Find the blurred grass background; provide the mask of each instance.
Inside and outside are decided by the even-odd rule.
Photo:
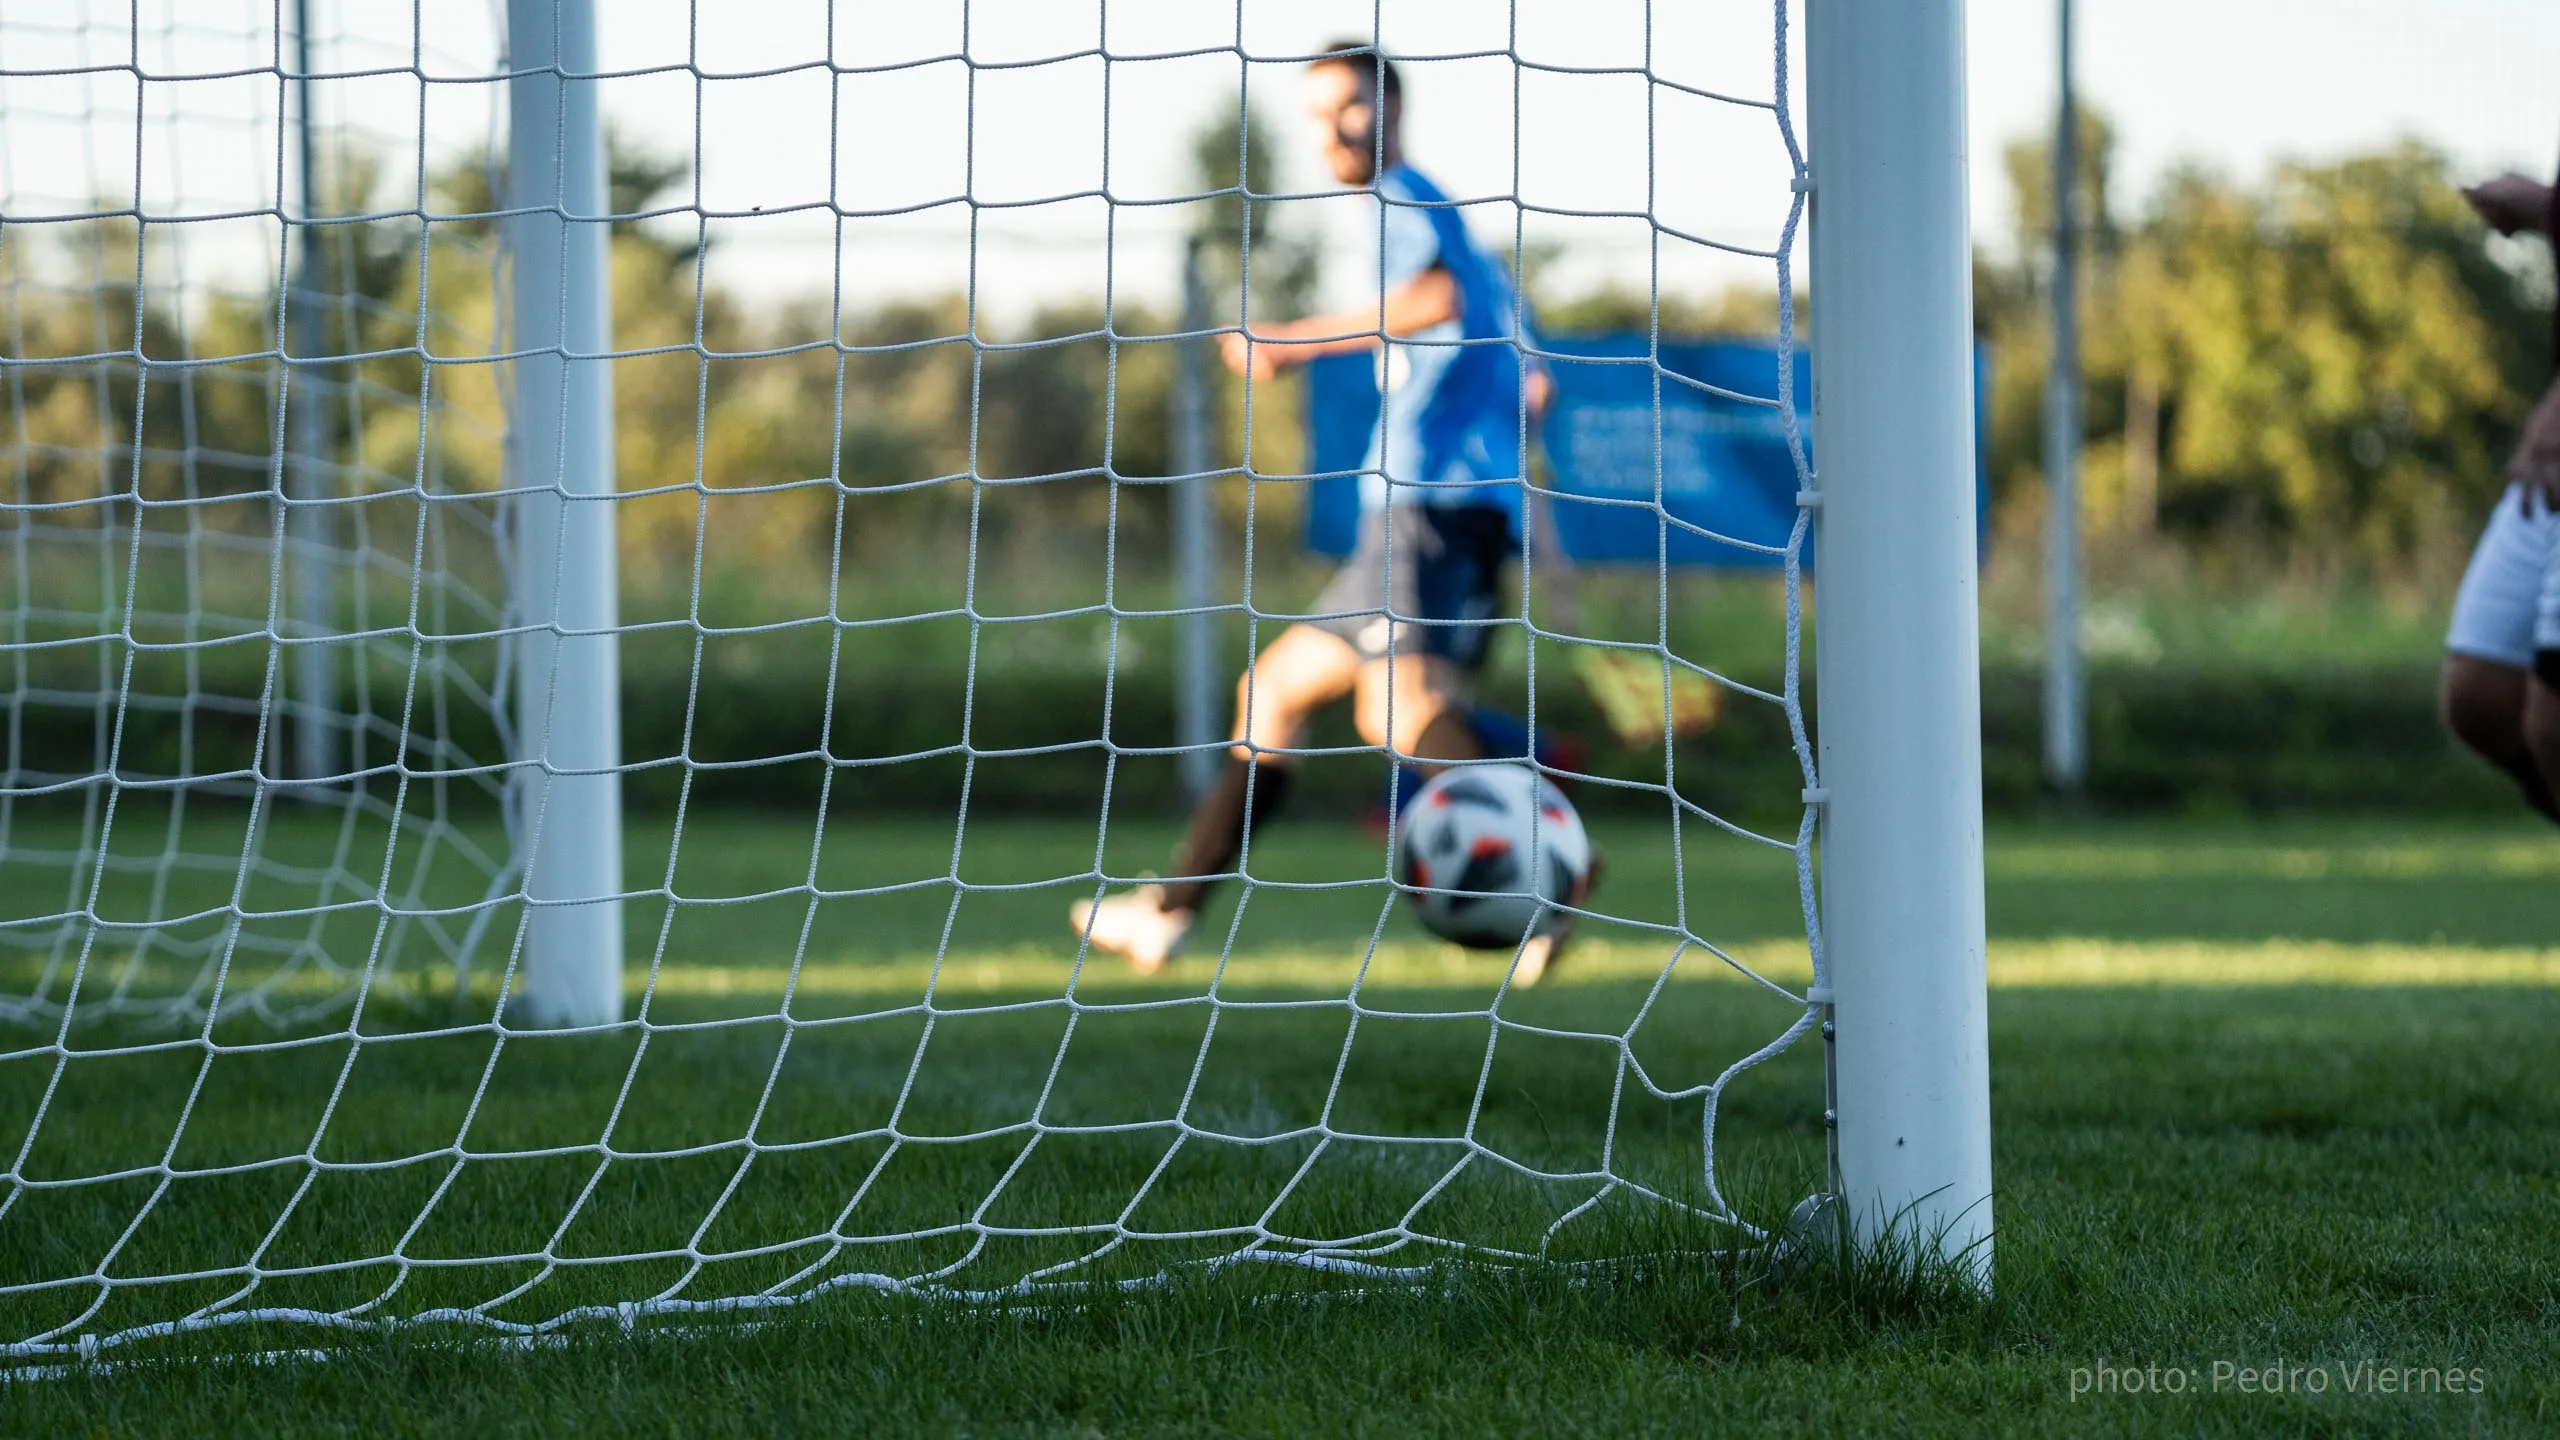
[[[976,626],[962,607],[963,563],[941,585],[909,578],[796,608],[785,594],[757,592],[752,605],[706,603],[707,630],[671,623],[627,633],[622,646],[626,796],[641,810],[668,810],[687,789],[698,804],[803,804],[832,756],[841,804],[910,810],[947,808],[968,766],[961,748],[1048,753],[982,759],[970,774],[972,803],[1005,813],[1095,811],[1104,802],[1167,814],[1182,804],[1172,757],[1108,753],[1174,744],[1173,621],[1099,613],[1099,593],[1031,595],[1018,572],[980,584]],[[2224,597],[2165,582],[2108,591],[2091,612],[2089,803],[2124,813],[2241,814],[2293,810],[2493,813],[2515,802],[2508,782],[2454,747],[2434,713],[2446,595],[2340,583]],[[1618,744],[1572,664],[1578,646],[1552,639],[1531,646],[1515,634],[1498,639],[1479,697],[1582,739],[1592,774],[1659,784],[1674,774],[1682,793],[1722,813],[1762,823],[1793,806],[1798,788],[1780,706],[1737,694],[1713,728],[1662,748]],[[1985,803],[1997,813],[2032,815],[2048,804],[2040,767],[2040,645],[2027,555],[1998,551],[1985,577],[1983,698]],[[1783,687],[1781,593],[1764,577],[1674,576],[1668,607],[1672,653],[1771,693]],[[257,695],[272,653],[266,644],[124,654],[115,643],[40,651],[26,668],[70,693],[110,693],[128,672],[137,693]],[[116,736],[128,774],[248,767],[258,734],[255,713],[134,709]],[[99,708],[88,703],[22,706],[12,735],[29,768],[84,771],[100,749]],[[1316,566],[1272,560],[1256,576],[1256,604],[1282,617],[1221,624],[1220,657],[1240,667],[1252,640],[1268,641],[1322,583]],[[365,759],[385,764],[406,688],[407,644],[375,644],[347,674],[348,711],[385,717]],[[1654,634],[1651,577],[1593,573],[1586,584],[1584,635],[1633,640]],[[1373,758],[1306,765],[1299,802],[1335,814],[1366,811],[1383,791],[1383,766]],[[499,753],[489,715],[459,703],[432,719],[449,745],[485,763]],[[1171,606],[1162,577],[1122,575],[1113,598],[1124,610]],[[439,648],[456,673],[487,666],[495,646],[475,641]],[[1319,723],[1311,744],[1356,748],[1347,714]],[[1643,802],[1586,786],[1585,806]],[[626,611],[636,622],[663,612],[642,601]],[[1806,664],[1809,717],[1820,700]],[[431,729],[422,691],[417,729]]]

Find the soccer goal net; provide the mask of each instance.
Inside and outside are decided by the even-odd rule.
[[[214,1336],[419,1324],[524,1337],[587,1321],[760,1312],[847,1290],[978,1298],[1268,1265],[1377,1284],[1443,1261],[1577,1262],[1760,1245],[1810,1191],[1969,1213],[1981,1200],[1979,825],[1971,794],[1971,477],[1954,30],[1937,4],[1844,47],[1838,127],[1837,215],[1920,213],[1839,264],[1838,367],[1812,367],[1795,288],[1817,187],[1802,135],[1804,47],[1786,6],[924,0],[924,4],[71,0],[0,14],[0,1357],[38,1365]],[[1398,849],[1428,774],[1526,764],[1570,795],[1525,825],[1584,825],[1605,862],[1549,891],[1516,938],[1463,950],[1425,927],[1475,886]],[[1846,573],[1824,605],[1824,691],[1895,694],[1812,733],[1805,591],[1815,537]],[[1814,375],[1881,417],[1815,475]],[[1230,720],[1285,690],[1311,702],[1228,747]],[[1892,110],[1909,47],[1947,58]],[[1823,1039],[1928,1028],[1875,1053]]]

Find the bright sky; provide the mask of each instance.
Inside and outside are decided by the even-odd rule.
[[[968,207],[933,203],[967,191],[1008,207],[981,213],[973,270],[983,304],[1001,317],[1074,293],[1167,298],[1180,210],[1144,204],[1188,187],[1185,135],[1248,85],[1282,146],[1284,184],[1318,185],[1298,116],[1294,64],[1243,64],[1235,53],[1300,54],[1379,22],[1391,51],[1475,55],[1410,64],[1409,152],[1456,195],[1507,194],[1566,208],[1643,210],[1698,237],[1761,252],[1775,245],[1787,205],[1785,156],[1772,112],[1659,91],[1650,117],[1641,78],[1522,73],[1504,52],[1551,64],[1630,66],[1765,105],[1772,91],[1772,5],[1712,0],[1037,0],[835,0],[832,51],[841,64],[892,65],[970,49],[981,68],[944,63],[847,76],[832,88],[823,69],[709,78],[821,61],[831,52],[827,0],[600,0],[605,69],[648,72],[607,82],[614,123],[658,149],[699,152],[705,206],[766,213],[714,223],[714,267],[729,284],[766,299],[827,290],[841,253],[827,216],[791,206],[929,207],[847,225],[840,273],[855,303],[970,281]],[[2411,134],[2450,151],[2468,171],[2549,170],[2560,151],[2560,5],[2547,0],[2080,0],[2082,91],[2118,124],[2123,193],[2138,194],[2174,159],[2195,157],[2247,175],[2279,156],[2332,156]],[[250,69],[234,80],[148,85],[138,174],[152,209],[197,214],[268,204],[280,173],[268,25],[275,0],[142,0],[144,69]],[[68,208],[90,193],[130,192],[136,172],[132,81],[108,76],[0,79],[0,205],[13,215]],[[2052,125],[2055,0],[1972,0],[1970,113],[1977,233],[2005,244],[2004,143]],[[377,132],[395,153],[451,153],[487,133],[490,87],[421,84],[399,73],[331,84],[323,109]],[[17,68],[121,62],[129,0],[67,0],[57,9],[0,11],[0,65]],[[1640,220],[1516,219],[1507,205],[1470,212],[1479,230],[1564,244],[1567,288],[1646,276],[1648,227]],[[410,0],[313,0],[323,30],[359,37],[321,53],[327,69],[405,62]],[[428,5],[430,74],[484,74],[494,51],[492,11],[460,0]],[[198,267],[250,271],[274,227],[242,220],[186,227]],[[1769,264],[1672,241],[1663,256],[1663,284],[1684,289],[1767,275]],[[1297,221],[1341,235],[1357,217],[1342,203],[1307,201]],[[1107,44],[1116,56],[1193,54],[1104,64],[1097,56],[1002,68]]]
[[[2560,163],[2560,5],[2547,0],[2078,0],[2078,75],[2084,99],[2116,122],[2130,194],[2137,194],[2173,160],[2196,157],[2245,174],[2283,156],[2328,157],[2410,134],[2442,148],[2474,171],[2518,168],[2547,177]],[[2005,214],[2009,202],[1998,164],[2002,144],[2028,131],[2050,132],[2055,98],[2056,0],[1971,0],[1969,20],[1972,152],[1977,229]]]

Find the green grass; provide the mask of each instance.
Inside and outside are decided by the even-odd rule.
[[[1488,1062],[1488,1021],[1504,967],[1423,941],[1380,884],[1381,844],[1321,828],[1286,829],[1252,864],[1266,888],[1207,916],[1203,952],[1169,978],[1142,981],[1112,963],[1079,968],[1065,903],[1092,887],[1093,832],[1072,825],[981,822],[959,841],[956,890],[949,828],[835,822],[815,861],[822,885],[910,887],[820,900],[786,888],[811,872],[810,832],[770,819],[711,814],[688,826],[670,872],[664,828],[636,835],[633,882],[670,893],[630,907],[635,1022],[617,1033],[491,1038],[492,966],[463,994],[409,994],[277,1037],[252,1016],[223,1021],[211,1066],[191,1036],[132,1023],[73,1036],[74,1058],[32,1048],[0,1067],[0,1137],[15,1143],[43,1108],[23,1175],[82,1184],[26,1192],[0,1229],[0,1255],[30,1277],[79,1277],[126,1234],[114,1273],[159,1275],[223,1265],[294,1271],[261,1284],[256,1303],[338,1311],[381,1295],[387,1314],[491,1304],[498,1319],[539,1322],[574,1306],[665,1294],[709,1299],[862,1271],[989,1288],[1101,1248],[1115,1222],[1143,1235],[1092,1268],[1126,1276],[1233,1250],[1258,1233],[1364,1249],[1413,1231],[1518,1253],[1611,1253],[1643,1207],[1586,1179],[1543,1181],[1470,1158],[1460,1136],[1549,1173],[1597,1173],[1617,1106],[1613,1174],[1703,1205],[1703,1098],[1624,1095],[1616,1035],[1662,1088],[1692,1092],[1796,1021],[1801,1009],[1693,948],[1666,994],[1651,994],[1675,938],[1609,926],[1575,962],[1582,981],[1504,999],[1505,1035]],[[1809,1052],[1729,1099],[1738,1164],[1787,1170],[1787,1199],[1819,1185],[1818,1075]],[[20,1335],[64,1325],[103,1334],[184,1314],[239,1287],[238,1273],[118,1291],[93,1315],[94,1285],[19,1295],[0,1313]],[[1693,906],[1791,889],[1786,856],[1724,836],[1698,847]],[[1667,847],[1622,829],[1624,909],[1656,922],[1674,913]],[[226,876],[171,895],[134,872],[99,900],[108,915],[180,912],[221,898]],[[286,816],[266,839],[270,860],[302,866],[360,847],[312,816]],[[1164,853],[1161,824],[1114,832],[1117,871]],[[336,954],[363,954],[369,917],[354,912],[331,924]],[[1776,908],[1733,928],[1757,951],[1786,923]],[[246,908],[277,908],[292,887],[262,882]],[[1595,1199],[1605,1202],[1547,1244],[1547,1229]],[[188,842],[219,853],[226,816]],[[345,1265],[396,1251],[420,1268]],[[274,981],[284,997],[312,989],[308,971]],[[287,917],[252,925],[281,937],[308,923]],[[200,968],[145,961],[147,979]],[[690,1275],[688,1249],[716,1256]]]
[[[0,1391],[27,1434],[79,1427],[381,1433],[611,1426],[638,1431],[1353,1432],[2537,1433],[2560,1422],[2560,999],[2560,840],[2540,831],[2383,823],[1995,829],[1990,848],[1998,1253],[1995,1295],[1980,1303],[1890,1267],[1767,1278],[1753,1258],[1664,1260],[1602,1273],[1456,1271],[1424,1287],[1362,1286],[1261,1267],[1027,1311],[837,1296],[756,1331],[578,1333],[564,1350],[496,1354],[424,1332],[358,1339],[327,1364],[141,1366]],[[946,922],[952,938],[933,993],[954,1008],[1066,993],[1073,948],[1057,913],[1095,862],[1090,824],[981,823],[957,847],[971,885],[1049,885],[821,902],[796,894],[714,905],[810,872],[809,826],[708,814],[689,824],[671,888],[689,903],[633,905],[634,951],[667,953],[647,1015],[672,1024],[773,1014],[803,925],[811,934],[791,1013],[813,1020],[778,1071],[773,1024],[661,1032],[634,1069],[635,1039],[509,1041],[469,1143],[518,1151],[594,1142],[628,1073],[616,1147],[663,1152],[741,1135],[770,1072],[765,1139],[821,1137],[871,1126],[918,1044],[917,1002]],[[1486,1026],[1416,1015],[1490,1003],[1494,968],[1432,944],[1391,913],[1367,976],[1337,1124],[1377,1133],[1448,1134],[1471,1105]],[[1622,821],[1611,841],[1610,904],[1644,921],[1672,918],[1788,984],[1804,976],[1785,857],[1699,836],[1676,878],[1655,835]],[[1213,956],[1155,984],[1088,967],[1075,994],[1096,1004],[1057,1066],[1056,1117],[1167,1115],[1203,1036],[1207,1006],[1106,1007],[1209,993]],[[469,1002],[434,990],[374,1017],[323,1154],[383,1158],[450,1142],[490,1056],[489,1038],[392,1039]],[[1066,1028],[1056,1008],[938,1020],[902,1128],[950,1136],[1030,1114]],[[1345,992],[1381,910],[1376,891],[1268,889],[1250,903],[1216,993],[1245,1002]],[[1237,1047],[1210,1046],[1195,1112],[1239,1133],[1274,1133],[1319,1104],[1346,1046],[1343,1011],[1235,1010]],[[74,1062],[27,1172],[158,1153],[199,1060],[184,1052]],[[297,1152],[350,1046],[345,1039],[216,1062],[179,1163]],[[1818,1058],[1807,1047],[1731,1090],[1717,1151],[1746,1216],[1769,1221],[1820,1179]],[[1502,1045],[1478,1130],[1488,1145],[1559,1168],[1583,1162],[1608,1090],[1596,1044]],[[2480,1367],[2487,1395],[2238,1394],[2071,1396],[2072,1370],[2105,1361],[2193,1368],[2274,1362]],[[406,1253],[467,1258],[540,1241],[596,1166],[589,1154],[479,1162]],[[1685,958],[1637,1034],[1646,1065],[1691,1084],[1786,1024],[1785,1003]],[[609,1166],[561,1249],[591,1255],[680,1241],[738,1165],[719,1151]],[[1597,936],[1553,986],[1502,1000],[1505,1016],[1567,1029],[1623,1029],[1669,946],[1631,926]],[[868,1150],[845,1143],[745,1180],[705,1249],[823,1229]],[[1308,1180],[1272,1228],[1341,1236],[1395,1214],[1436,1165],[1380,1147]],[[135,1269],[251,1245],[291,1184],[279,1173],[214,1185],[132,1239]],[[1024,1167],[990,1218],[1078,1221],[1164,1148],[1118,1136]],[[937,1146],[852,1227],[900,1230],[976,1201],[1022,1144],[1014,1138]],[[0,1278],[57,1273],[133,1213],[101,1185],[42,1215],[24,1199],[0,1221]],[[383,1252],[421,1199],[414,1164],[305,1201],[307,1251]],[[948,827],[829,824],[821,885],[951,873]],[[1228,1223],[1278,1191],[1269,1147],[1233,1146],[1162,1192],[1180,1223]],[[1278,882],[1373,876],[1379,847],[1354,829],[1276,828],[1253,868]],[[1695,1101],[1622,1111],[1620,1167],[1676,1187],[1698,1164]],[[1514,1245],[1564,1197],[1502,1186],[1442,1196],[1419,1228]],[[1566,1256],[1720,1246],[1725,1232],[1631,1206],[1562,1236]],[[504,1313],[521,1317],[673,1283],[680,1263],[561,1272]],[[487,1299],[534,1273],[499,1266],[418,1271],[396,1304]],[[36,1056],[0,1063],[0,1131],[14,1148],[29,1112]],[[1162,826],[1114,825],[1109,869],[1160,863]],[[127,1325],[221,1291],[203,1284],[132,1297]],[[698,1278],[696,1294],[766,1284],[771,1256]],[[1001,1281],[1052,1252],[1018,1243],[970,1273]],[[664,839],[642,827],[633,870],[664,877]],[[218,1347],[307,1345],[305,1333],[271,1326]],[[301,1303],[339,1303],[354,1277],[318,1278]],[[290,826],[279,848],[328,843]]]

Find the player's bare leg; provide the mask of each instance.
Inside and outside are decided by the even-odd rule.
[[[2545,814],[2560,820],[2560,804],[2555,804],[2555,795],[2560,795],[2560,688],[2555,688],[2550,672],[2560,671],[2560,652],[2544,652],[2537,656],[2535,671],[2522,681],[2521,734],[2538,784],[2527,784],[2527,796]]]
[[[1455,666],[1435,655],[1400,655],[1363,666],[1355,699],[1356,721],[1365,742],[1385,746],[1429,775],[1451,762],[1481,758],[1485,752],[1466,718],[1469,712],[1464,674]],[[1556,965],[1571,937],[1576,917],[1572,910],[1555,911],[1548,929],[1525,940],[1515,958],[1510,981],[1515,988],[1535,985]],[[1567,903],[1579,909],[1597,882],[1601,860],[1595,844],[1590,870]]]
[[[1421,653],[1401,653],[1365,662],[1357,671],[1354,689],[1355,726],[1365,743],[1389,749],[1398,759],[1411,761],[1427,776],[1453,762],[1483,758],[1485,752],[1467,718],[1469,707],[1465,676],[1459,668],[1442,657]]]
[[[2544,815],[2560,820],[2547,776],[2560,773],[2560,698],[2525,668],[2481,657],[2456,653],[2448,656],[2441,693],[2441,711],[2447,727],[2461,743],[2516,779],[2528,803]],[[2542,697],[2538,708],[2532,699],[2537,692]]]
[[[1194,812],[1168,881],[1095,901],[1079,900],[1071,907],[1070,924],[1097,948],[1119,954],[1141,973],[1155,973],[1177,953],[1206,896],[1235,862],[1247,832],[1279,807],[1294,771],[1294,757],[1274,752],[1296,746],[1312,713],[1354,691],[1362,668],[1358,651],[1339,636],[1311,626],[1295,624],[1273,639],[1239,681],[1233,743],[1218,775]]]
[[[1554,910],[1547,930],[1526,938],[1515,960],[1510,982],[1515,989],[1534,986],[1549,974],[1561,959],[1572,937],[1580,909],[1598,884],[1603,869],[1603,854],[1596,841],[1591,844],[1590,863],[1580,883],[1565,902],[1575,908]]]

